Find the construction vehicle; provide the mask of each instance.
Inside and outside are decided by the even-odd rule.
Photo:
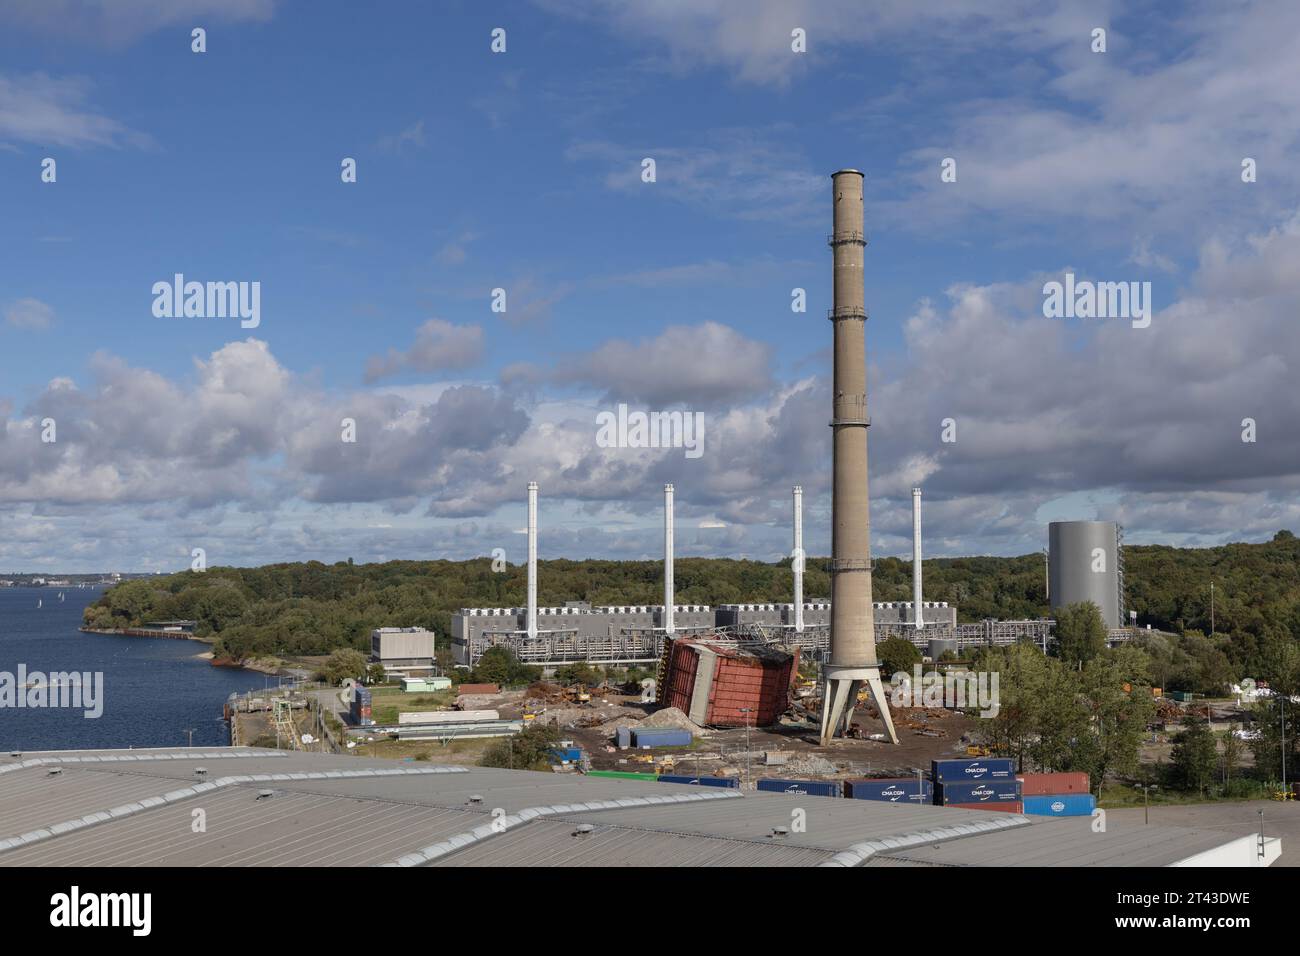
[[[992,756],[992,748],[982,745],[970,745],[966,747],[966,754],[970,757],[987,757]]]

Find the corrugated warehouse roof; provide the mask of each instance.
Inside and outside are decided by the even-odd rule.
[[[1021,815],[627,780],[235,748],[189,748],[170,751],[70,752],[0,757],[0,865],[152,865],[179,866],[264,865],[688,866],[913,865],[1168,865],[1235,840],[1226,832],[1113,825],[1110,834],[1092,834],[1088,819],[1034,822]]]
[[[1012,833],[996,832],[947,843],[923,846],[881,854],[901,862],[953,866],[1055,866],[1164,867],[1223,845],[1238,837],[1221,832],[1188,828],[1109,822],[1104,832],[1094,832],[1091,818],[1043,819]]]
[[[832,854],[828,851],[791,846],[683,835],[644,830],[596,825],[588,832],[579,832],[573,823],[561,821],[536,821],[437,860],[431,866],[598,866],[621,867],[814,866],[826,861]]]

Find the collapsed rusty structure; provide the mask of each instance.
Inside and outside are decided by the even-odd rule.
[[[660,706],[678,708],[699,726],[728,727],[760,727],[774,725],[791,705],[793,685],[798,673],[799,649],[769,643],[728,641],[724,638],[684,638],[666,638],[656,684],[657,702]]]

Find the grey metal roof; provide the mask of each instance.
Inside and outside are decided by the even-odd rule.
[[[1154,867],[1167,866],[1191,856],[1223,845],[1250,832],[1232,836],[1222,832],[1109,821],[1105,832],[1093,832],[1090,818],[1051,819],[1043,818],[1030,826],[1010,832],[997,832],[942,844],[921,846],[882,854],[904,861],[954,866],[1065,866]]]
[[[0,758],[0,865],[626,865],[1167,865],[1234,840],[1231,833],[1111,822],[1108,834],[1092,834],[1089,820],[1040,820],[1009,814],[600,778],[248,749],[187,748],[178,750],[33,754]],[[206,812],[207,832],[193,833],[194,810]],[[591,825],[589,834],[573,836],[580,824]]]
[[[52,777],[44,767],[30,767],[0,776],[0,840],[96,812],[158,796],[176,788],[176,781],[126,774],[96,773],[83,769],[66,768]]]
[[[828,851],[785,845],[766,844],[596,825],[591,832],[575,836],[575,824],[558,821],[535,821],[433,862],[430,866],[601,866],[614,867],[815,866],[831,856]]]
[[[341,797],[277,792],[270,798],[259,799],[258,786],[236,786],[166,805],[151,812],[110,821],[79,833],[0,854],[1,866],[289,866],[372,865],[385,862],[417,845],[464,831],[482,821],[483,814]],[[194,810],[204,811],[206,832],[193,833]]]
[[[793,845],[840,851],[868,841],[879,841],[885,850],[931,839],[956,838],[960,831],[977,832],[987,829],[1028,826],[1028,819],[1017,814],[960,810],[927,806],[904,806],[885,802],[751,792],[740,801],[692,807],[690,813],[679,813],[667,806],[569,814],[565,819],[573,821],[630,826],[644,829],[771,842],[773,828],[784,827],[790,832],[778,839]],[[795,830],[796,811],[802,811],[802,833]]]
[[[703,788],[697,786],[590,777],[577,774],[554,774],[472,767],[466,767],[464,773],[451,777],[335,781],[315,780],[294,784],[294,788],[306,792],[374,796],[428,805],[454,807],[465,806],[472,796],[480,796],[486,809],[500,808],[511,814],[530,807],[668,794],[696,794]]]

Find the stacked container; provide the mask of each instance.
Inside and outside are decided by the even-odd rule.
[[[1096,807],[1095,797],[1091,794],[1088,774],[1081,773],[1058,773],[1024,774],[1020,776],[1024,798],[1024,812],[1028,814],[1050,816],[1090,816]]]
[[[351,715],[355,724],[360,725],[369,725],[374,723],[371,710],[372,696],[369,689],[358,685],[353,688]]]
[[[756,783],[756,790],[763,791],[790,794],[823,796],[830,797],[841,797],[843,793],[843,783],[839,781],[822,781],[779,779],[759,779]]]
[[[845,781],[845,796],[851,798],[887,802],[911,804],[932,804],[934,800],[934,788],[931,781],[912,778],[899,778],[881,779],[877,778]]]
[[[1014,761],[1006,758],[980,758],[972,759],[936,760],[932,762],[932,774],[935,784],[935,804],[948,807],[1015,812],[1023,812],[1021,785],[1014,772]]]

